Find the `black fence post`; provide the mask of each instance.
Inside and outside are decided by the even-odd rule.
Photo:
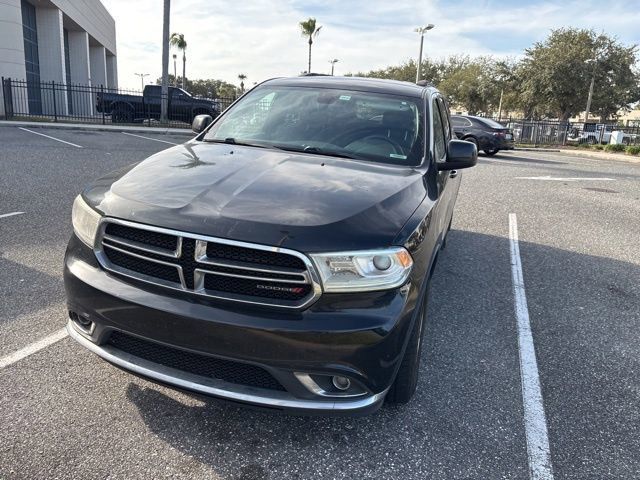
[[[56,101],[55,86],[55,82],[53,81],[51,82],[52,86],[53,108],[54,110],[54,122],[57,122],[57,106]]]
[[[101,92],[102,112],[102,124],[105,125],[106,123],[105,113],[105,109],[104,107],[106,103],[104,100],[104,87],[101,83],[100,89],[101,87]]]

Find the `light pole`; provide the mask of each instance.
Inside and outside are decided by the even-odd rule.
[[[423,49],[424,35],[427,31],[432,29],[436,26],[433,24],[429,24],[423,27],[419,27],[414,30],[415,32],[420,34],[420,47],[418,61],[417,65],[416,80],[416,84],[420,80],[421,66]]]
[[[597,61],[597,55],[592,59],[587,60],[587,63],[593,63],[593,69],[590,84],[588,95],[587,103],[585,113],[585,118],[584,123],[586,124],[588,121],[591,106],[594,87],[596,69]]]
[[[176,67],[177,54],[173,54],[174,70],[174,87],[177,87],[177,65]]]
[[[162,41],[162,76],[161,99],[161,105],[160,122],[165,125],[168,121],[168,88],[169,52],[169,45],[170,37],[169,33],[170,23],[170,0],[164,0],[163,5],[163,18]]]
[[[331,74],[333,77],[334,73],[334,67],[335,63],[339,62],[339,60],[337,59],[332,59],[334,60],[329,60],[329,63],[331,63]]]
[[[135,73],[135,75],[140,77],[141,83],[141,90],[144,90],[144,77],[149,76],[149,74],[145,73]]]

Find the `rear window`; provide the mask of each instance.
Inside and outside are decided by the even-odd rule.
[[[505,126],[493,120],[485,118],[483,118],[479,120],[480,122],[485,124],[491,128],[503,129]]]

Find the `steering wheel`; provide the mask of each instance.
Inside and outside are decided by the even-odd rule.
[[[389,144],[393,147],[394,151],[393,153],[398,154],[404,154],[404,149],[400,144],[394,140],[388,137],[381,135],[370,135],[358,140],[358,142],[364,143],[373,140],[377,140],[385,142]]]

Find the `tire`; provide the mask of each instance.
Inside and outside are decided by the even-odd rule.
[[[470,137],[472,136],[464,138],[463,139],[463,140],[474,144],[475,145],[477,150],[479,150],[478,143],[477,139],[474,137]]]
[[[494,149],[485,149],[484,152],[486,156],[492,156],[496,155],[499,151],[500,150],[496,148]]]
[[[117,105],[111,112],[112,123],[133,123],[133,113],[130,107],[123,105]]]
[[[422,346],[422,338],[424,333],[427,315],[429,284],[428,284],[420,306],[420,310],[410,334],[411,336],[407,345],[405,353],[395,379],[386,396],[385,403],[392,405],[399,405],[408,403],[414,395],[416,390],[418,379]]]

